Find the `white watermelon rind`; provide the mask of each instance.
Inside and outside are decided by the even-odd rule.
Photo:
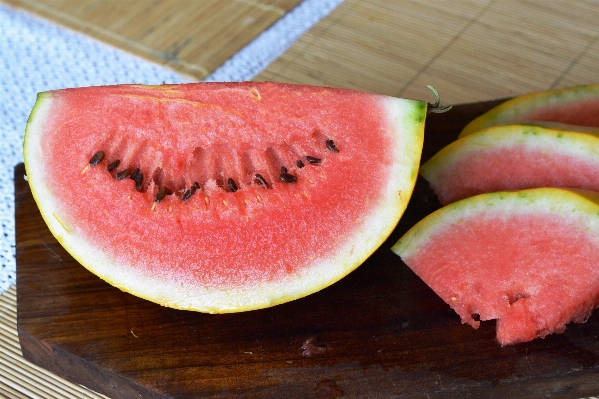
[[[218,289],[165,280],[135,273],[125,265],[118,265],[106,254],[91,243],[81,239],[75,227],[66,225],[60,215],[59,199],[55,199],[44,183],[45,175],[42,159],[44,147],[39,137],[47,120],[52,112],[54,99],[51,93],[40,93],[27,125],[24,143],[24,154],[27,178],[39,209],[52,234],[77,261],[94,274],[121,290],[168,307],[211,313],[227,313],[265,308],[300,298],[318,291],[341,279],[360,265],[387,239],[403,214],[414,189],[423,142],[424,128],[427,106],[424,102],[380,96],[387,120],[384,124],[388,125],[396,138],[397,155],[391,168],[385,194],[376,207],[372,206],[354,235],[340,244],[337,253],[293,275],[286,276],[283,280],[264,282],[259,286]]]
[[[428,181],[435,192],[442,196],[439,191],[447,184],[446,176],[456,164],[467,157],[488,151],[493,151],[521,149],[528,151],[565,156],[590,165],[599,165],[599,129],[588,128],[578,129],[573,126],[549,124],[547,125],[531,124],[527,123],[495,126],[478,131],[460,138],[443,148],[421,166],[419,174]],[[570,165],[565,164],[559,169],[567,171]],[[548,170],[546,174],[559,173],[559,170]],[[447,188],[452,189],[451,183]]]

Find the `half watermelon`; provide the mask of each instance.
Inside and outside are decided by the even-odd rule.
[[[347,90],[271,83],[200,83],[196,84],[151,86],[131,85],[69,89],[40,93],[27,125],[24,144],[24,157],[29,184],[43,217],[55,237],[86,268],[122,290],[169,307],[206,312],[235,312],[267,307],[308,295],[332,284],[360,265],[389,236],[405,209],[415,183],[422,146],[427,103]]]

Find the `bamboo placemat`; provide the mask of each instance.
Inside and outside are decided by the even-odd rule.
[[[258,80],[282,81],[352,88],[396,96],[431,100],[425,85],[434,85],[447,103],[474,102],[508,97],[533,91],[599,82],[599,5],[598,1],[562,0],[515,0],[439,1],[411,0],[394,1],[382,0],[347,0],[307,33],[284,54],[259,75]]]
[[[91,1],[69,0],[0,0],[6,3],[29,11],[163,65],[199,80],[204,78],[297,4],[301,0],[179,0],[133,1],[111,0]]]
[[[106,397],[63,379],[25,360],[22,356],[17,333],[16,298],[16,285],[12,287],[0,296],[0,397],[13,398],[87,398],[98,399]]]

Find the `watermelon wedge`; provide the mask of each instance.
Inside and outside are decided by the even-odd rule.
[[[493,126],[525,122],[554,122],[574,125],[595,127],[599,128],[599,84],[572,87],[564,89],[536,92],[516,97],[501,104],[473,120],[462,131],[458,137],[463,137],[474,132]]]
[[[391,249],[460,316],[462,322],[478,329],[480,321],[497,319],[497,339],[501,345],[515,344],[563,332],[569,322],[584,322],[599,304],[599,193],[553,188],[540,188],[513,192],[497,192],[470,197],[437,210],[412,227]]]
[[[150,86],[130,85],[69,89],[40,93],[27,125],[24,144],[24,156],[28,180],[36,202],[53,235],[87,269],[122,290],[168,307],[214,313],[235,312],[268,307],[308,295],[332,284],[360,265],[390,234],[405,209],[416,180],[428,103],[339,89],[282,84],[246,82]]]
[[[488,192],[508,190],[517,190],[540,187],[558,187],[575,188],[599,191],[599,129],[577,127],[570,125],[547,126],[528,124],[516,124],[487,128],[456,140],[441,150],[421,166],[420,173],[429,183],[443,205],[474,195]]]

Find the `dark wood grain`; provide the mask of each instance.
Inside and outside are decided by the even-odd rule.
[[[501,348],[495,340],[495,322],[484,322],[478,331],[460,323],[459,317],[405,266],[388,248],[411,226],[438,206],[426,183],[420,179],[406,213],[386,243],[357,270],[333,286],[305,298],[267,309],[235,314],[213,315],[167,309],[117,290],[87,271],[69,256],[47,230],[23,178],[24,169],[21,164],[15,169],[16,195],[17,311],[19,337],[25,358],[65,378],[115,398],[337,398],[452,398],[475,397],[517,398],[575,398],[599,395],[599,316],[597,311],[585,324],[570,325],[565,333],[529,343]],[[459,105],[446,114],[428,116],[423,160],[454,139],[464,124],[497,103]]]

